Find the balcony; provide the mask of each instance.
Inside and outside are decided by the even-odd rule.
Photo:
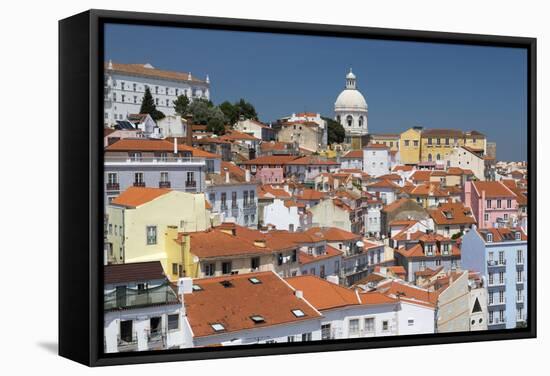
[[[120,189],[120,185],[117,181],[117,183],[106,183],[106,191],[119,191]]]
[[[489,320],[489,325],[502,325],[506,324],[506,317],[499,317],[501,318],[496,317],[491,320],[493,321]]]
[[[121,337],[119,334],[117,337],[117,348],[119,352],[122,352],[137,351],[138,347],[138,344],[137,333],[134,332],[131,336],[132,337],[126,336]]]
[[[171,182],[169,181],[162,181],[160,182],[159,183],[159,188],[170,188],[171,186]]]
[[[493,301],[488,303],[488,305],[492,307],[495,306],[504,305],[506,304],[506,300],[505,298],[501,300],[493,300]]]
[[[134,182],[133,185],[135,187],[146,187],[146,186],[145,182]]]
[[[188,180],[185,182],[185,186],[186,190],[195,190],[197,185],[197,182],[193,180]]]
[[[247,203],[249,204],[245,204],[243,210],[245,215],[246,214],[255,214],[256,212],[257,206],[254,204],[253,204]]]
[[[492,280],[494,281],[489,280],[488,285],[489,287],[493,287],[504,286],[506,285],[506,278],[505,278],[501,280]]]
[[[525,299],[524,296],[519,296],[519,294],[516,298],[516,303],[521,304],[523,304]]]
[[[148,349],[151,350],[158,350],[165,349],[167,345],[167,335],[165,331],[148,331],[147,333],[147,337]]]
[[[168,284],[142,291],[132,289],[116,290],[104,293],[104,309],[105,311],[118,309],[144,307],[152,305],[165,304],[177,304],[179,300],[175,293]]]
[[[107,152],[104,158],[104,166],[117,166],[131,164],[141,166],[171,166],[169,165],[177,166],[182,165],[205,166],[206,162],[204,158],[175,156],[174,155],[166,156],[137,156],[129,157],[131,156],[110,155]]]
[[[505,267],[506,265],[506,260],[488,260],[487,262],[487,266],[490,267]]]
[[[524,258],[519,258],[517,259],[516,260],[516,265],[519,266],[523,266],[524,264]]]

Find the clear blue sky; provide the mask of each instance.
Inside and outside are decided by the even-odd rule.
[[[119,63],[150,63],[160,69],[189,72],[198,77],[210,76],[212,99],[215,104],[244,98],[254,104],[262,121],[268,122],[295,112],[305,111],[318,112],[325,116],[333,117],[333,106],[336,98],[345,85],[345,75],[351,66],[357,77],[358,87],[365,97],[369,107],[368,124],[370,133],[400,132],[414,125],[435,128],[475,129],[487,135],[489,141],[497,141],[497,158],[503,160],[526,160],[527,149],[527,50],[508,48],[486,47],[303,36],[125,25],[107,25],[105,35],[105,57]]]

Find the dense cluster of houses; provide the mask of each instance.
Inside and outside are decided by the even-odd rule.
[[[173,114],[155,123],[148,114],[108,117],[104,133],[104,235],[104,348],[110,352],[320,340],[514,328],[527,322],[527,166],[523,163],[497,163],[484,135],[475,131],[412,128],[400,134],[366,134],[352,145],[327,146],[327,122],[317,113],[301,113],[284,118],[278,127],[243,118],[218,137],[188,118]],[[161,86],[160,92],[172,93]]]

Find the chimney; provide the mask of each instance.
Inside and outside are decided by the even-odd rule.
[[[192,293],[192,284],[193,286],[192,279],[189,277],[182,277],[184,278],[179,278],[178,283],[178,294],[181,295],[188,294]]]
[[[227,168],[224,169],[225,173],[225,183],[228,184],[230,183],[230,174]]]
[[[174,137],[174,148],[173,153],[175,154],[179,153],[178,152],[177,137]]]
[[[193,129],[192,131],[193,123],[193,115],[189,113],[185,115],[186,124],[186,145],[192,147],[193,139]]]
[[[301,299],[303,299],[303,291],[299,290],[295,290],[295,294],[296,298]]]
[[[250,170],[246,169],[245,172],[245,180],[246,182],[250,182]]]

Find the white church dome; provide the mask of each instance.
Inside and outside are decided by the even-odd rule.
[[[365,99],[361,93],[357,90],[356,85],[356,77],[350,68],[349,72],[346,76],[346,87],[339,95],[336,100],[335,105],[335,111],[337,112],[341,110],[367,111],[367,104]]]
[[[339,95],[336,100],[335,105],[335,110],[344,109],[348,109],[367,110],[368,106],[366,101],[362,94],[356,89],[344,89]]]

